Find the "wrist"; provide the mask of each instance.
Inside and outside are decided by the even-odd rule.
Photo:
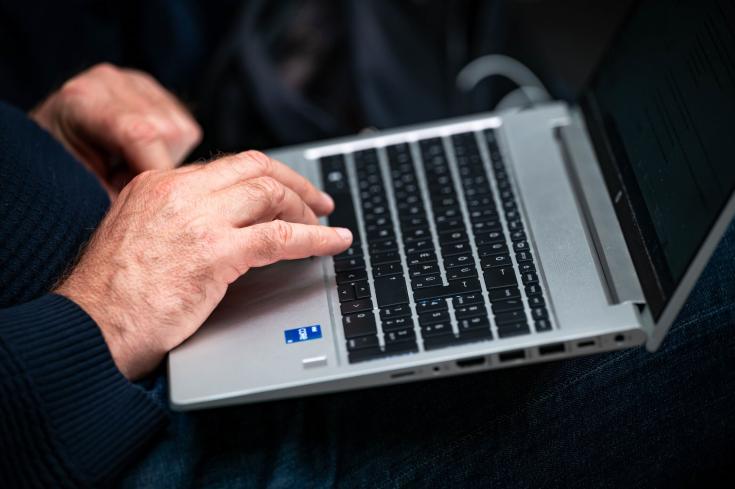
[[[120,372],[129,380],[135,380],[147,372],[142,368],[145,364],[139,356],[143,349],[135,345],[134,340],[135,336],[128,326],[131,322],[126,318],[130,314],[120,310],[113,300],[97,297],[93,291],[96,287],[78,287],[73,276],[66,280],[54,292],[65,297],[78,305],[94,321],[101,332],[115,364]]]

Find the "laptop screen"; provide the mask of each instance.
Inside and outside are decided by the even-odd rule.
[[[730,0],[643,0],[634,7],[589,86],[596,120],[604,127],[605,145],[612,157],[619,187],[610,189],[619,211],[622,198],[633,223],[623,228],[629,243],[631,234],[636,234],[643,253],[631,251],[638,271],[649,278],[643,286],[647,301],[657,319],[735,188],[735,4]]]

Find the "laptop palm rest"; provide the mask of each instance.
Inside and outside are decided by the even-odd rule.
[[[171,354],[169,365],[178,372],[172,379],[172,397],[181,400],[189,398],[187,391],[199,398],[208,394],[219,396],[240,391],[245,386],[251,391],[288,382],[292,383],[314,375],[314,370],[336,364],[335,351],[322,259],[314,258],[304,260],[283,262],[261,269],[253,269],[231,285],[224,299],[199,331]]]

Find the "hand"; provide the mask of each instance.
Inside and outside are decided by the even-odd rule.
[[[68,81],[30,114],[31,118],[48,131],[93,172],[97,175],[113,199],[122,187],[135,175],[146,170],[167,169],[176,167],[201,139],[201,130],[185,108],[150,76],[142,72],[118,68],[108,64],[99,64]]]
[[[281,260],[336,254],[348,248],[353,240],[349,230],[318,225],[317,216],[332,212],[334,201],[292,170],[260,153],[248,152],[223,158],[205,165],[192,165],[174,170],[153,171],[140,174],[125,187],[98,228],[74,270],[56,291],[79,304],[98,324],[120,371],[130,379],[136,379],[155,368],[165,354],[195,332],[222,299],[229,284],[253,267],[261,267]]]

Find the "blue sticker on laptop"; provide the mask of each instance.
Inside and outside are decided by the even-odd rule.
[[[284,331],[286,343],[288,344],[311,340],[322,338],[321,326],[317,324],[317,325],[306,326],[287,330]]]

